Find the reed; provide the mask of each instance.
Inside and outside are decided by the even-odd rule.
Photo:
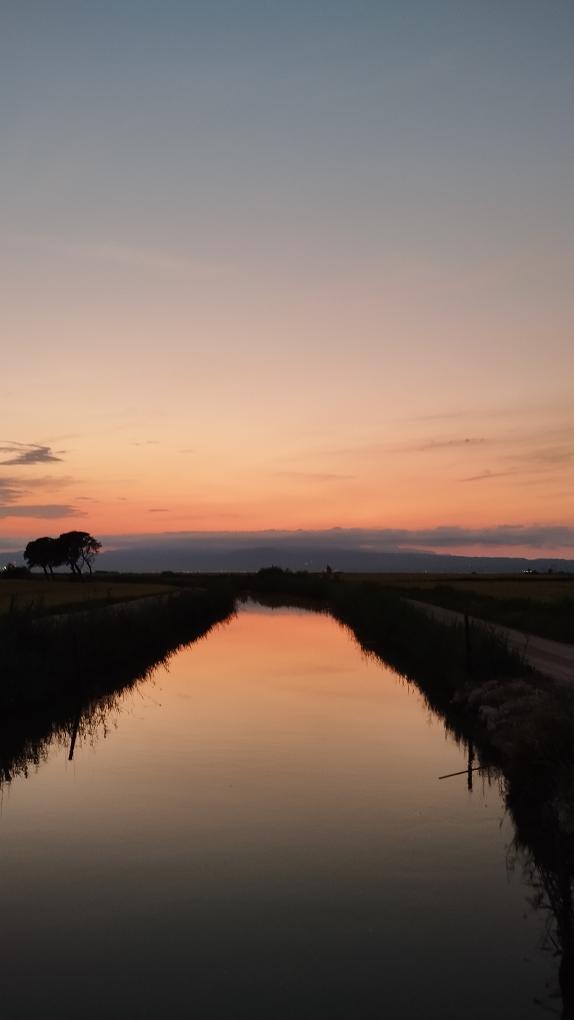
[[[16,609],[0,617],[0,709],[3,713],[36,707],[78,695],[89,696],[110,690],[145,672],[172,651],[202,635],[215,623],[228,617],[234,611],[234,593],[227,585],[205,590],[188,589],[132,602],[51,617],[38,617],[32,609]]]

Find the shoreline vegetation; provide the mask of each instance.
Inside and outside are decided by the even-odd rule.
[[[467,632],[463,624],[439,622],[401,598],[401,592],[373,581],[343,581],[334,577],[309,578],[272,570],[261,571],[252,581],[251,596],[271,604],[301,604],[327,612],[348,628],[364,652],[389,664],[420,689],[429,707],[443,719],[447,730],[468,749],[468,786],[476,763],[485,768],[494,767],[499,773],[506,805],[514,822],[516,837],[508,859],[519,858],[534,892],[533,903],[550,914],[545,947],[559,958],[559,978],[563,1020],[574,1019],[574,685],[550,680],[534,672],[497,634],[480,624]]]
[[[532,671],[522,657],[494,631],[482,625],[445,624],[404,600],[414,592],[413,587],[323,573],[293,572],[272,566],[254,574],[160,575],[117,575],[82,584],[60,577],[45,581],[0,582],[0,600],[3,588],[12,593],[8,609],[0,615],[0,713],[18,711],[75,696],[79,689],[96,696],[105,674],[105,691],[122,685],[128,676],[142,674],[172,651],[203,633],[210,625],[232,615],[236,601],[248,596],[274,604],[301,605],[330,614],[351,631],[365,652],[375,654],[420,687],[436,710],[467,717],[484,744],[504,756],[517,741],[517,731],[524,729],[526,715],[538,718],[550,703],[559,703],[563,714],[570,714],[572,700],[568,686],[550,682]],[[27,600],[25,592],[29,585],[35,596]],[[56,597],[59,591],[67,590],[67,600]]]
[[[379,658],[419,688],[430,707],[459,742],[468,746],[470,782],[471,767],[498,769],[508,808],[516,825],[516,848],[531,874],[537,897],[554,919],[549,938],[561,960],[559,972],[565,1019],[574,1017],[574,915],[572,889],[574,874],[574,684],[558,683],[535,673],[499,635],[482,625],[443,624],[405,601],[404,589],[375,580],[348,579],[333,573],[311,574],[270,567],[253,574],[161,576],[170,589],[163,593],[107,606],[42,615],[29,608],[13,609],[0,616],[0,777],[6,780],[40,762],[51,739],[70,740],[72,753],[77,733],[89,734],[116,705],[123,689],[132,686],[181,646],[206,634],[214,625],[231,617],[237,603],[249,598],[271,606],[299,606],[328,614],[348,629],[365,653]],[[126,576],[126,594],[135,579]],[[58,582],[46,581],[52,591]]]
[[[96,602],[95,606],[84,610],[74,603],[73,611],[42,615],[35,612],[34,607],[14,608],[0,616],[0,712],[3,716],[39,709],[80,697],[91,698],[116,690],[144,675],[180,647],[202,636],[215,624],[229,617],[234,612],[235,596],[230,587],[221,585],[214,589],[177,589],[108,605]]]
[[[495,623],[547,639],[574,645],[574,597],[571,577],[563,579],[556,578],[548,582],[545,590],[542,583],[524,582],[513,585],[502,582],[483,582],[482,589],[480,583],[439,582],[422,586],[418,584],[400,585],[401,592],[410,598],[470,615],[491,623]]]

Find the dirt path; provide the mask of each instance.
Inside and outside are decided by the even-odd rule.
[[[507,639],[509,645],[521,653],[530,665],[539,672],[555,680],[574,683],[574,646],[527,634],[505,626],[473,617],[468,617],[473,624],[490,628]],[[459,612],[416,600],[408,599],[410,603],[437,619],[445,623],[463,622],[465,616]]]

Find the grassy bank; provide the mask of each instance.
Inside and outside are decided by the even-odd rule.
[[[87,698],[113,689],[144,673],[178,647],[202,635],[215,623],[228,617],[234,610],[234,593],[228,585],[220,584],[206,590],[188,589],[110,606],[54,616],[39,616],[28,609],[15,609],[0,616],[0,709],[3,714],[26,711],[77,697]]]
[[[481,619],[553,640],[574,644],[574,581],[569,577],[549,579],[529,578],[508,580],[503,578],[471,579],[428,580],[419,578],[390,579],[381,577],[381,583],[410,597],[474,616]]]
[[[574,644],[574,597],[566,596],[548,601],[537,600],[536,598],[511,598],[493,597],[475,592],[471,593],[464,593],[445,587],[435,589],[431,594],[425,594],[425,598],[445,607],[467,612],[480,618],[502,624],[530,634],[534,634],[552,640]]]
[[[0,575],[0,615],[16,611],[44,615],[64,612],[79,611],[164,593],[174,590],[172,586],[152,578],[143,580],[132,580],[125,582],[115,579],[97,578],[73,579],[67,574],[47,578],[35,575],[20,580]]]

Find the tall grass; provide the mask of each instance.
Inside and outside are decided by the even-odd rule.
[[[203,634],[215,623],[229,616],[234,610],[234,593],[230,588],[220,586],[216,589],[203,591],[185,590],[114,606],[52,617],[38,618],[32,611],[16,610],[0,617],[0,709],[3,713],[40,706],[81,694],[85,696],[112,689],[143,673],[173,650]]]
[[[547,601],[535,597],[502,597],[477,591],[465,590],[449,585],[437,585],[431,588],[410,585],[404,589],[410,597],[451,609],[471,614],[477,617],[549,639],[574,644],[574,599],[570,594]]]
[[[329,600],[329,610],[339,620],[349,626],[362,646],[376,653],[400,672],[426,688],[430,687],[437,698],[450,700],[462,684],[475,684],[493,676],[523,676],[527,669],[521,656],[509,648],[503,637],[483,627],[470,625],[468,635],[463,624],[446,625],[377,585],[366,582],[356,586],[346,585],[333,586],[333,593]]]

